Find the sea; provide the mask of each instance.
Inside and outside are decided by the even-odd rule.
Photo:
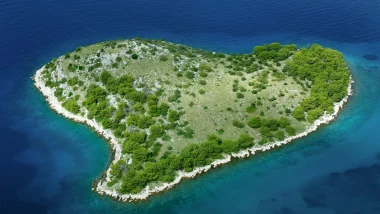
[[[35,213],[71,213],[109,213],[114,214],[152,213],[157,214],[186,213],[320,214],[380,214],[380,0],[202,0],[185,1],[181,0],[109,0],[105,1],[95,0],[0,0],[0,214]],[[91,191],[92,184],[108,166],[112,157],[109,144],[86,125],[75,123],[57,114],[50,109],[43,96],[36,90],[31,79],[35,71],[51,60],[73,50],[77,47],[114,39],[125,39],[135,37],[161,39],[211,51],[230,53],[250,53],[255,45],[260,45],[276,41],[285,44],[293,43],[301,47],[316,43],[339,50],[343,53],[355,80],[354,94],[334,122],[305,137],[280,148],[221,166],[193,179],[185,180],[170,190],[155,195],[144,201],[129,203],[121,203]]]

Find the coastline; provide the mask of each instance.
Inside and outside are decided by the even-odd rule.
[[[230,162],[234,158],[244,158],[253,155],[257,152],[263,152],[286,144],[296,139],[304,137],[310,133],[317,130],[320,125],[329,123],[335,119],[339,112],[352,94],[353,92],[352,86],[354,82],[351,74],[350,77],[350,82],[347,88],[347,96],[343,98],[340,102],[334,104],[334,112],[328,115],[326,114],[315,121],[305,131],[294,136],[291,136],[281,141],[274,142],[261,146],[255,146],[230,155],[225,155],[223,159],[214,160],[210,165],[196,168],[191,172],[179,171],[177,176],[173,182],[169,183],[163,183],[160,185],[153,188],[146,187],[143,191],[137,194],[127,194],[121,195],[114,190],[110,190],[107,186],[105,181],[109,181],[110,166],[105,172],[105,176],[99,180],[95,188],[91,189],[102,195],[107,195],[112,197],[117,200],[124,201],[145,200],[152,194],[163,191],[172,187],[180,182],[182,178],[192,178],[217,166]],[[65,109],[54,95],[54,89],[45,86],[45,84],[42,80],[41,73],[45,67],[41,67],[32,78],[35,86],[43,95],[51,108],[59,114],[74,121],[86,124],[91,127],[94,128],[97,133],[105,138],[109,142],[114,153],[114,158],[112,163],[116,163],[121,157],[121,146],[110,130],[104,130],[101,125],[97,124],[95,120],[91,120],[82,116],[73,114]]]

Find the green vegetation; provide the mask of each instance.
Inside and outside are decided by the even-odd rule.
[[[227,155],[254,146],[260,146],[301,133],[314,121],[326,113],[332,113],[334,104],[346,96],[349,77],[349,72],[341,52],[315,45],[297,50],[296,45],[283,45],[276,43],[255,47],[250,54],[231,54],[215,53],[159,40],[131,39],[133,40],[104,42],[80,48],[46,64],[41,74],[47,87],[55,89],[54,94],[66,109],[72,113],[86,117],[111,132],[122,147],[121,160],[111,165],[109,188],[124,193],[138,193],[148,185],[158,185],[162,182],[169,182],[174,180],[179,170],[189,172],[197,167],[204,166]],[[63,71],[57,72],[56,67],[61,67]]]
[[[297,80],[307,80],[311,82],[310,96],[303,100],[300,105],[293,112],[293,116],[298,119],[305,119],[305,113],[307,113],[307,120],[311,122],[317,119],[324,114],[324,112],[332,113],[334,102],[337,102],[347,95],[347,86],[349,83],[349,72],[347,64],[344,60],[343,55],[338,51],[323,47],[319,45],[313,45],[310,47],[302,49],[294,55],[292,60],[287,62],[283,70]]]
[[[74,99],[71,98],[69,99],[63,103],[62,104],[63,107],[69,111],[75,114],[78,114],[80,111],[80,107]]]
[[[238,128],[243,128],[244,127],[244,123],[241,122],[237,120],[233,120],[232,123],[232,125]]]
[[[279,43],[270,43],[272,44],[267,44],[263,46],[256,46],[253,51],[254,54],[261,60],[272,60],[275,62],[283,61],[284,60],[291,56],[296,50],[296,45],[285,45],[283,46]]]

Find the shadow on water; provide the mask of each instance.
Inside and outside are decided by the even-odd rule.
[[[364,53],[363,58],[370,61],[378,60],[378,56],[375,54],[365,54]]]
[[[380,213],[380,206],[378,202],[380,201],[380,160],[372,165],[353,168],[340,172],[333,172],[326,176],[314,180],[305,185],[305,187],[301,189],[300,193],[304,202],[308,208],[322,208],[332,210],[336,213]]]

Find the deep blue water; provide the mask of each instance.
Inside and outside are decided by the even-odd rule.
[[[266,0],[186,1],[110,0],[102,2],[77,0],[55,1],[0,0],[0,213],[270,213],[281,214],[302,213],[380,214],[380,21],[379,17],[380,0],[363,1],[355,0]],[[137,37],[160,38],[214,51],[249,53],[253,46],[275,41],[303,46],[314,42],[343,51],[356,81],[354,95],[334,123],[323,127],[319,131],[282,148],[231,163],[191,180],[187,180],[170,190],[152,197],[148,201],[135,204],[116,202],[107,197],[102,197],[91,191],[91,183],[106,168],[111,156],[108,144],[88,127],[69,121],[50,110],[43,98],[34,87],[30,78],[38,68],[50,60],[72,50],[76,47],[110,39]]]

